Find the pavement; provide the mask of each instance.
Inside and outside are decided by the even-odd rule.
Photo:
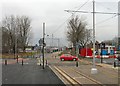
[[[98,63],[98,62],[94,65],[106,68],[110,68],[118,70],[120,68],[118,67],[113,67],[115,66],[110,64],[104,63]],[[79,59],[79,61],[87,64],[92,64],[92,62],[85,59]]]
[[[59,86],[65,86],[64,84],[55,74],[48,66],[43,69],[42,66],[38,65],[37,66],[37,62],[38,60],[34,58],[28,60],[26,60],[23,65],[22,67],[21,62],[9,64],[7,65],[2,64],[2,83],[3,85],[1,86],[6,86],[7,83],[7,86],[18,85],[18,86],[20,85],[27,86],[25,85],[31,86],[31,85],[33,86],[40,85],[38,86],[50,84],[52,85],[56,85],[59,84]]]

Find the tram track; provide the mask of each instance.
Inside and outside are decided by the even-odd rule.
[[[56,66],[54,66],[54,68],[58,73],[62,75],[62,77],[64,77],[67,81],[67,83],[68,81],[70,85],[73,86],[77,85],[82,86],[82,84],[73,78],[63,70],[59,68]]]
[[[74,77],[73,77],[69,74],[63,69],[59,67],[55,66],[54,67],[54,68],[58,73],[62,75],[62,77],[63,77],[73,86],[77,85],[80,86],[84,86],[85,84],[80,82],[81,81],[79,81]],[[103,84],[98,81],[95,80],[88,76],[86,76],[86,75],[75,70],[74,69],[74,72],[72,68],[69,69],[75,73],[78,74],[82,77],[84,77],[84,79],[88,80],[94,83],[94,84],[91,85],[103,86]],[[78,76],[78,78],[79,78],[79,77]],[[88,84],[86,84],[86,85],[87,85]]]
[[[78,74],[83,76],[84,77],[85,77],[95,83],[99,85],[99,86],[103,86],[102,83],[86,75],[81,72],[75,70],[71,68],[70,69]]]

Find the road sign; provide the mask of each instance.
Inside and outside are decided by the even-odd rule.
[[[43,44],[43,39],[42,37],[39,41],[39,45],[42,46]]]

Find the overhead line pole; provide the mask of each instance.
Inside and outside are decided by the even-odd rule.
[[[95,1],[93,0],[93,68],[95,68]]]
[[[88,13],[93,13],[93,68],[91,70],[92,75],[93,74],[97,73],[97,70],[95,66],[95,14],[98,14],[96,13],[101,14],[115,14],[119,16],[120,14],[120,13],[116,13],[104,12],[95,12],[95,1],[93,0],[93,12],[83,11],[77,11],[69,10],[65,10],[63,11],[70,12],[75,12]]]

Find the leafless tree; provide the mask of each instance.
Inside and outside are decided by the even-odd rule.
[[[20,16],[22,17],[18,16],[14,16],[13,15],[5,17],[2,21],[2,26],[1,24],[2,30],[2,34],[3,32],[2,39],[2,43],[3,47],[6,46],[7,46],[9,51],[12,52],[14,52],[15,53],[18,48],[24,49],[22,50],[24,51],[26,46],[28,45],[30,38],[30,33],[29,35],[31,28],[31,21],[29,17],[25,16]]]
[[[14,41],[15,37],[15,31],[16,27],[15,18],[12,14],[11,16],[7,17],[6,16],[2,22],[2,32],[3,30],[2,41],[3,47],[4,47],[4,43],[6,47],[7,46],[8,46],[10,51],[13,52],[15,52],[15,39]],[[5,42],[6,42],[7,43],[5,43]],[[4,49],[4,48],[3,48],[3,49]]]
[[[76,45],[76,43],[79,43],[83,48],[87,42],[90,41],[91,37],[91,31],[86,28],[87,24],[85,20],[81,18],[78,17],[80,16],[76,16],[74,17],[73,15],[72,17],[68,22],[68,23],[67,38],[69,42],[71,42],[73,45],[74,48]]]
[[[7,53],[8,53],[10,49],[10,48],[9,44],[10,45],[9,41],[9,37],[8,30],[6,28],[2,27],[0,27],[0,28],[2,32],[2,36],[1,34],[2,39],[1,43],[2,41],[2,50]]]
[[[30,18],[26,16],[21,16],[23,17],[17,17],[17,21],[18,29],[17,28],[18,32],[18,36],[19,40],[18,38],[19,45],[23,50],[24,52],[26,47],[26,45],[27,47],[29,42],[31,38],[30,34],[31,35],[30,33],[31,29],[31,25],[30,27],[31,22]]]

